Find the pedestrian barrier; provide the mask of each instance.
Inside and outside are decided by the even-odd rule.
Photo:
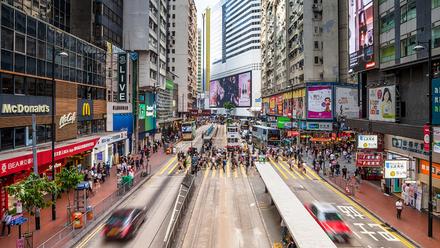
[[[181,184],[178,195],[176,200],[171,218],[168,226],[166,232],[164,240],[164,247],[167,248],[171,247],[175,247],[175,245],[177,230],[183,220],[183,216],[186,212],[188,205],[193,194],[194,189],[194,185],[195,176],[187,174]]]

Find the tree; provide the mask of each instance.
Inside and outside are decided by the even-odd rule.
[[[223,106],[228,114],[228,115],[236,108],[235,104],[228,101],[224,103]]]
[[[25,211],[27,211],[33,217],[37,208],[41,209],[49,206],[53,203],[47,200],[44,196],[47,194],[58,193],[59,191],[58,187],[54,181],[49,181],[47,177],[40,178],[39,176],[32,173],[28,178],[22,181],[17,184],[11,185],[6,188],[8,193],[16,199],[20,201]],[[28,221],[28,232],[30,229]]]
[[[73,166],[69,167],[71,168],[63,168],[61,172],[62,173],[57,174],[56,177],[56,183],[61,191],[63,191],[67,192],[68,205],[69,217],[70,215],[70,190],[76,187],[79,183],[83,181],[84,177],[84,175],[79,172],[78,169]]]

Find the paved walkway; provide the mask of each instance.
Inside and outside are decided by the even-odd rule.
[[[427,228],[428,218],[426,212],[421,212],[411,207],[405,207],[402,213],[402,217],[400,220],[396,218],[395,202],[397,201],[398,197],[394,195],[389,196],[384,194],[381,190],[379,186],[371,182],[363,180],[360,185],[358,190],[351,198],[368,210],[373,213],[383,221],[391,226],[423,247],[440,247],[440,218],[434,218],[433,225],[433,238],[429,238],[427,235]],[[327,176],[323,176],[322,172],[319,174],[327,181],[344,191],[345,191],[345,181],[340,176],[331,178]],[[348,164],[346,160],[340,159],[341,168],[345,165],[349,171],[349,175],[353,175],[355,168],[354,161]],[[309,166],[312,163],[311,159],[308,159]],[[328,166],[328,161],[325,165]]]
[[[51,207],[46,208],[41,210],[41,218],[40,222],[41,226],[41,230],[35,231],[35,217],[28,218],[30,221],[30,231],[33,232],[33,243],[35,248],[64,228],[67,221],[67,194],[63,194],[57,201],[57,219],[53,222],[51,216]],[[102,183],[99,189],[97,189],[97,193],[89,198],[90,205],[95,206],[102,202],[109,196],[115,192],[117,188],[116,167],[111,168],[110,177],[107,177],[105,183]],[[18,226],[11,226],[11,235],[8,237],[4,237],[0,238],[0,247],[15,247],[18,236]],[[164,161],[167,155],[163,152],[163,148],[159,148],[157,153],[153,153],[150,159],[151,171],[155,171]],[[22,226],[22,233],[27,232],[28,228],[28,224],[27,223]],[[73,202],[73,191],[71,194],[70,201]]]

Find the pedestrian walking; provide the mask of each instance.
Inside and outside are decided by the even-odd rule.
[[[1,236],[5,236],[5,229],[7,226],[8,230],[8,236],[10,236],[11,224],[10,226],[11,217],[13,216],[11,216],[6,208],[3,208],[3,215],[1,221],[2,219],[2,229]]]
[[[402,199],[398,199],[395,204],[397,213],[397,219],[401,219],[401,215],[403,208],[403,204]]]
[[[342,175],[344,179],[347,179],[347,169],[345,165],[344,166],[342,169]]]

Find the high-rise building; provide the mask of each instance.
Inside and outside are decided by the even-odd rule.
[[[261,106],[260,88],[261,84],[260,71],[260,6],[261,0],[240,1],[238,0],[227,0],[216,3],[212,8],[212,13],[210,22],[211,38],[211,68],[209,88],[209,107],[218,113],[225,113],[223,106],[227,101],[237,106],[232,114],[238,116],[254,116],[259,113]]]
[[[119,47],[122,47],[123,23],[123,0],[76,0],[71,2],[70,9],[71,7],[71,32],[76,35],[87,41],[102,47],[106,47],[106,42],[109,42]]]
[[[64,166],[76,166],[80,164],[86,169],[99,162],[111,162],[115,155],[128,155],[127,130],[109,135],[106,131],[106,51],[72,34],[71,11],[72,1],[37,1],[9,0],[0,2],[1,19],[0,86],[0,162],[3,166],[0,182],[0,216],[4,208],[11,208],[13,201],[9,201],[5,187],[26,178],[32,170],[34,161],[30,147],[33,145],[33,137],[36,138],[38,172],[53,178],[52,167],[57,174]],[[51,141],[54,141],[56,152],[52,150]],[[35,114],[35,130],[32,126]],[[52,165],[52,153],[55,157]]]
[[[201,109],[203,103],[202,99],[203,89],[203,68],[202,63],[203,63],[202,59],[203,55],[202,52],[203,48],[202,37],[202,30],[198,28],[197,33],[197,82],[197,108]]]
[[[169,44],[168,48],[170,61],[169,66],[170,71],[176,75],[175,80],[178,86],[178,92],[179,96],[178,103],[178,109],[180,113],[186,113],[197,107],[197,50],[198,46],[197,42],[196,11],[194,0],[187,0],[183,1],[170,1],[170,8],[169,12],[170,18],[170,26],[169,30],[170,34]]]
[[[147,116],[152,118],[146,118],[139,121],[139,139],[144,138],[148,132],[153,132],[157,128],[156,124],[163,125],[170,121],[173,115],[172,108],[169,103],[172,101],[172,89],[170,89],[172,83],[167,84],[167,46],[168,0],[133,0],[133,1],[123,1],[123,48],[126,50],[135,51],[138,55],[137,74],[138,96],[140,102],[144,105],[138,106],[147,109]]]
[[[206,8],[202,15],[202,26],[203,24],[202,31],[202,92],[201,96],[203,103],[202,105],[204,109],[209,108],[209,85],[211,74],[211,8]]]

